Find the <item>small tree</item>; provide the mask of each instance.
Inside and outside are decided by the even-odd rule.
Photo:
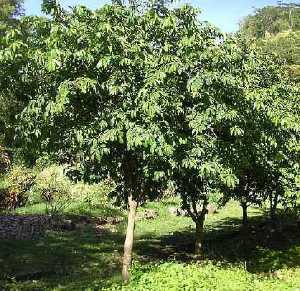
[[[45,202],[46,206],[46,211],[47,213],[55,216],[61,213],[70,205],[71,199],[71,182],[66,176],[64,172],[65,170],[63,166],[53,165],[42,170],[37,176],[35,180],[34,190],[38,192],[40,196],[40,201]]]
[[[177,147],[177,162],[175,167],[178,172],[177,182],[183,199],[183,204],[196,223],[196,253],[200,252],[204,218],[206,213],[205,208],[211,196],[220,193],[238,199],[244,207],[244,221],[247,222],[246,211],[249,203],[260,203],[266,199],[266,193],[276,193],[275,197],[284,197],[283,172],[288,168],[292,172],[294,161],[298,161],[298,153],[290,147],[299,142],[299,125],[296,121],[299,117],[296,108],[299,97],[298,93],[289,82],[287,75],[280,63],[270,57],[263,54],[258,50],[242,40],[229,38],[225,40],[219,37],[219,42],[199,52],[199,61],[201,66],[195,68],[189,72],[189,79],[186,94],[190,94],[191,100],[185,108],[185,119],[181,122],[182,126],[181,136],[182,144]]]
[[[128,205],[128,222],[124,246],[123,269],[123,277],[126,282],[129,278],[129,268],[131,263],[136,209],[141,201],[145,200],[149,193],[158,193],[168,179],[168,174],[176,143],[180,140],[178,122],[183,119],[185,99],[181,89],[180,78],[187,80],[188,65],[193,63],[194,52],[191,48],[191,42],[199,48],[206,44],[206,36],[210,34],[210,29],[202,29],[196,19],[196,12],[189,7],[162,13],[150,9],[146,14],[139,14],[130,9],[117,5],[104,7],[94,12],[84,7],[76,7],[69,11],[65,11],[53,1],[44,2],[44,10],[52,13],[52,18],[22,18],[19,30],[10,32],[4,42],[0,63],[5,72],[0,80],[1,89],[27,99],[27,106],[20,116],[18,136],[24,147],[36,157],[45,151],[61,162],[77,165],[84,179],[94,181],[108,175],[118,184],[114,195]],[[194,30],[201,31],[201,43],[193,39]],[[207,44],[215,41],[213,32],[213,40],[209,35]],[[13,81],[15,86],[8,86],[7,80]]]
[[[258,112],[264,111],[266,117],[265,122],[261,122],[261,127],[260,141],[256,146],[256,150],[255,159],[259,162],[259,166],[263,168],[264,174],[262,175],[264,179],[259,178],[263,186],[265,199],[269,199],[270,205],[270,216],[273,221],[275,219],[277,206],[280,203],[285,204],[285,201],[291,199],[297,201],[296,196],[290,193],[297,193],[296,179],[299,168],[299,145],[300,137],[299,135],[300,129],[298,121],[299,117],[298,105],[300,98],[299,89],[295,84],[291,83],[286,79],[282,78],[280,82],[274,84],[268,88],[263,88],[253,92],[253,96],[259,93],[259,98],[255,96],[255,104],[260,104],[256,110]]]

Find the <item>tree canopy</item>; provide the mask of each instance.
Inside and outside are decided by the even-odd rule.
[[[141,12],[125,5],[106,5],[95,12],[81,5],[66,11],[54,0],[43,2],[43,9],[50,17],[23,17],[16,28],[11,27],[0,41],[0,96],[12,96],[24,107],[17,116],[16,137],[25,152],[29,153],[34,160],[45,152],[61,163],[67,163],[82,180],[96,181],[105,176],[111,176],[117,185],[114,195],[128,206],[128,222],[123,261],[123,278],[127,281],[131,258],[136,208],[147,198],[156,196],[170,180],[174,181],[182,198],[183,205],[195,222],[197,232],[196,251],[201,252],[204,219],[208,202],[224,194],[241,200],[235,189],[243,189],[243,198],[250,199],[253,191],[259,196],[276,192],[276,196],[270,198],[277,203],[278,195],[283,198],[298,192],[299,170],[299,89],[290,82],[280,62],[240,38],[227,37],[214,27],[198,20],[198,11],[189,6],[173,9],[159,9],[152,7]]]
[[[24,1],[22,0],[1,0],[0,3],[0,30],[4,30],[7,25],[11,25],[15,22],[15,18],[23,14],[23,10],[22,6]]]

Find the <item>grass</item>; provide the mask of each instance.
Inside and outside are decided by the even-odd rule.
[[[91,206],[88,202],[71,202],[63,211],[63,215],[72,216],[84,216],[97,217],[120,216],[124,216],[124,211],[115,207],[111,206],[102,207],[98,205]],[[14,212],[16,214],[23,215],[38,214],[42,214],[46,213],[46,207],[45,203],[40,203],[36,204],[30,205],[29,206],[16,209]]]
[[[250,209],[250,228],[240,229],[241,211],[235,203],[230,203],[216,214],[207,216],[204,247],[205,257],[202,262],[196,262],[192,254],[193,250],[194,226],[190,218],[182,217],[173,217],[168,212],[168,206],[179,203],[176,199],[166,201],[148,203],[140,212],[148,208],[157,210],[159,218],[152,220],[142,220],[137,222],[135,236],[133,276],[129,285],[121,286],[120,267],[124,239],[125,223],[98,233],[89,224],[83,229],[66,232],[48,232],[45,237],[37,241],[0,241],[0,290],[144,290],[300,290],[300,238],[299,231],[293,224],[282,224],[282,231],[274,230],[265,223],[261,212],[254,208]],[[115,209],[90,209],[85,205],[73,205],[64,214],[97,216],[110,215],[125,215]],[[18,213],[40,213],[44,210],[42,204],[29,208],[18,209]]]

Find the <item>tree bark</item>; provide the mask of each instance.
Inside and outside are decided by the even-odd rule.
[[[132,260],[132,253],[134,236],[135,220],[137,205],[137,201],[134,200],[132,195],[131,194],[128,198],[128,204],[129,208],[128,215],[128,220],[127,227],[126,236],[124,244],[123,266],[122,271],[122,276],[124,283],[128,283],[130,275],[129,272]]]
[[[198,256],[202,256],[203,254],[202,248],[203,244],[204,230],[204,217],[201,217],[196,223],[196,233],[195,250],[195,254]]]
[[[273,222],[276,220],[276,213],[278,202],[278,195],[276,192],[273,197],[272,193],[270,196],[270,217]]]
[[[195,222],[196,222],[196,233],[195,250],[195,254],[200,257],[204,256],[203,255],[203,245],[204,229],[204,225],[205,217],[207,213],[207,208],[208,202],[206,199],[203,203],[202,209],[200,214],[197,218]]]
[[[242,222],[243,226],[246,226],[248,223],[248,216],[247,209],[248,207],[246,203],[241,203],[241,205],[243,213],[243,218]]]

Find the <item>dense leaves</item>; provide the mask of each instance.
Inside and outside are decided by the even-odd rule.
[[[258,46],[268,53],[275,53],[288,64],[291,75],[297,80],[299,80],[300,72],[300,8],[299,4],[293,3],[288,4],[283,4],[276,6],[269,6],[256,10],[254,14],[246,17],[242,22],[240,28],[240,33],[248,38],[255,38]]]
[[[22,104],[15,99],[14,96],[10,95],[6,92],[2,92],[0,95],[0,144],[8,145],[12,145],[13,141],[15,121],[15,114],[19,113],[23,109]],[[0,39],[4,38],[8,30],[18,25],[18,21],[17,17],[23,14],[22,5],[24,1],[17,0],[0,0]],[[0,40],[0,50],[1,48],[2,40]]]
[[[204,220],[207,210],[207,204],[220,198],[234,198],[245,204],[260,203],[268,197],[274,210],[279,202],[286,203],[295,202],[299,191],[299,89],[291,82],[279,61],[242,39],[226,36],[210,25],[198,21],[198,11],[189,6],[171,10],[153,7],[140,11],[119,3],[108,5],[94,12],[80,5],[66,12],[56,1],[44,1],[43,8],[51,17],[23,17],[17,29],[12,28],[0,42],[0,95],[12,96],[26,108],[18,115],[17,139],[22,148],[34,159],[45,153],[58,162],[68,164],[74,178],[97,182],[103,177],[112,178],[116,185],[114,195],[119,202],[129,202],[129,215],[125,253],[126,267],[130,263],[133,237],[135,211],[139,203],[156,196],[172,181],[182,198],[182,203],[196,224],[197,237],[196,252],[201,253]]]

